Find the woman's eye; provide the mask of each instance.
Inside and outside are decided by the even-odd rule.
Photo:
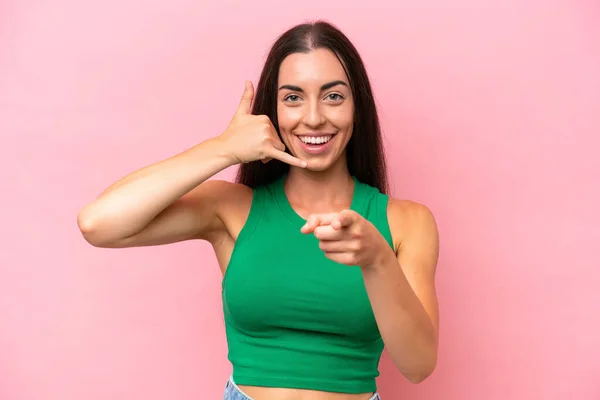
[[[286,97],[286,100],[294,102],[298,100],[299,98],[299,96],[295,95],[290,95]]]
[[[328,95],[328,99],[334,101],[341,100],[342,98],[342,96],[336,93],[333,93]]]

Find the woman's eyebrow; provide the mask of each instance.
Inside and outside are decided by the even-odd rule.
[[[340,80],[336,80],[328,83],[323,84],[320,89],[322,91],[327,90],[338,85],[348,86],[346,83]],[[291,85],[285,84],[287,85],[283,85],[278,89],[281,90],[286,89],[299,92],[304,92],[303,89],[298,86]]]

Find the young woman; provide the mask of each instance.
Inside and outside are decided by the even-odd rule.
[[[226,131],[170,158],[141,169],[116,182],[78,213],[78,224],[85,239],[93,246],[111,248],[158,245],[194,239],[210,241],[223,274],[223,305],[232,374],[225,388],[225,399],[253,400],[379,400],[375,380],[384,346],[401,374],[414,384],[430,376],[437,362],[438,310],[434,281],[438,254],[438,234],[434,218],[428,208],[415,202],[391,198],[387,193],[386,168],[377,113],[367,74],[358,52],[345,35],[329,23],[319,22],[298,25],[280,36],[271,49],[256,89],[248,81],[238,108]],[[223,169],[240,163],[236,183],[210,179]]]

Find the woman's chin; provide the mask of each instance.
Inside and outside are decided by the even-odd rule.
[[[324,172],[330,170],[335,165],[335,160],[333,160],[329,157],[307,156],[305,155],[304,157],[300,156],[300,158],[307,162],[307,167],[304,168],[305,170],[313,172]]]

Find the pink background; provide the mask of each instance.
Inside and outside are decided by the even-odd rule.
[[[242,94],[244,79],[256,80],[269,45],[281,31],[306,19],[327,18],[343,29],[357,45],[366,62],[380,108],[395,195],[426,203],[436,214],[442,235],[438,280],[441,315],[440,363],[432,378],[417,386],[405,382],[385,355],[379,384],[384,399],[500,400],[513,399],[600,399],[600,263],[594,247],[600,240],[600,2],[583,0],[305,1],[299,3],[261,0],[252,2],[171,0],[49,1],[4,0],[0,5],[0,130],[2,142],[0,256],[0,398],[7,400],[219,399],[229,373],[220,299],[220,274],[210,248],[206,243],[186,243],[154,248],[111,250],[92,248],[80,237],[75,220],[78,210],[116,179],[137,168],[169,156],[224,130]],[[232,179],[233,168],[218,177]]]

